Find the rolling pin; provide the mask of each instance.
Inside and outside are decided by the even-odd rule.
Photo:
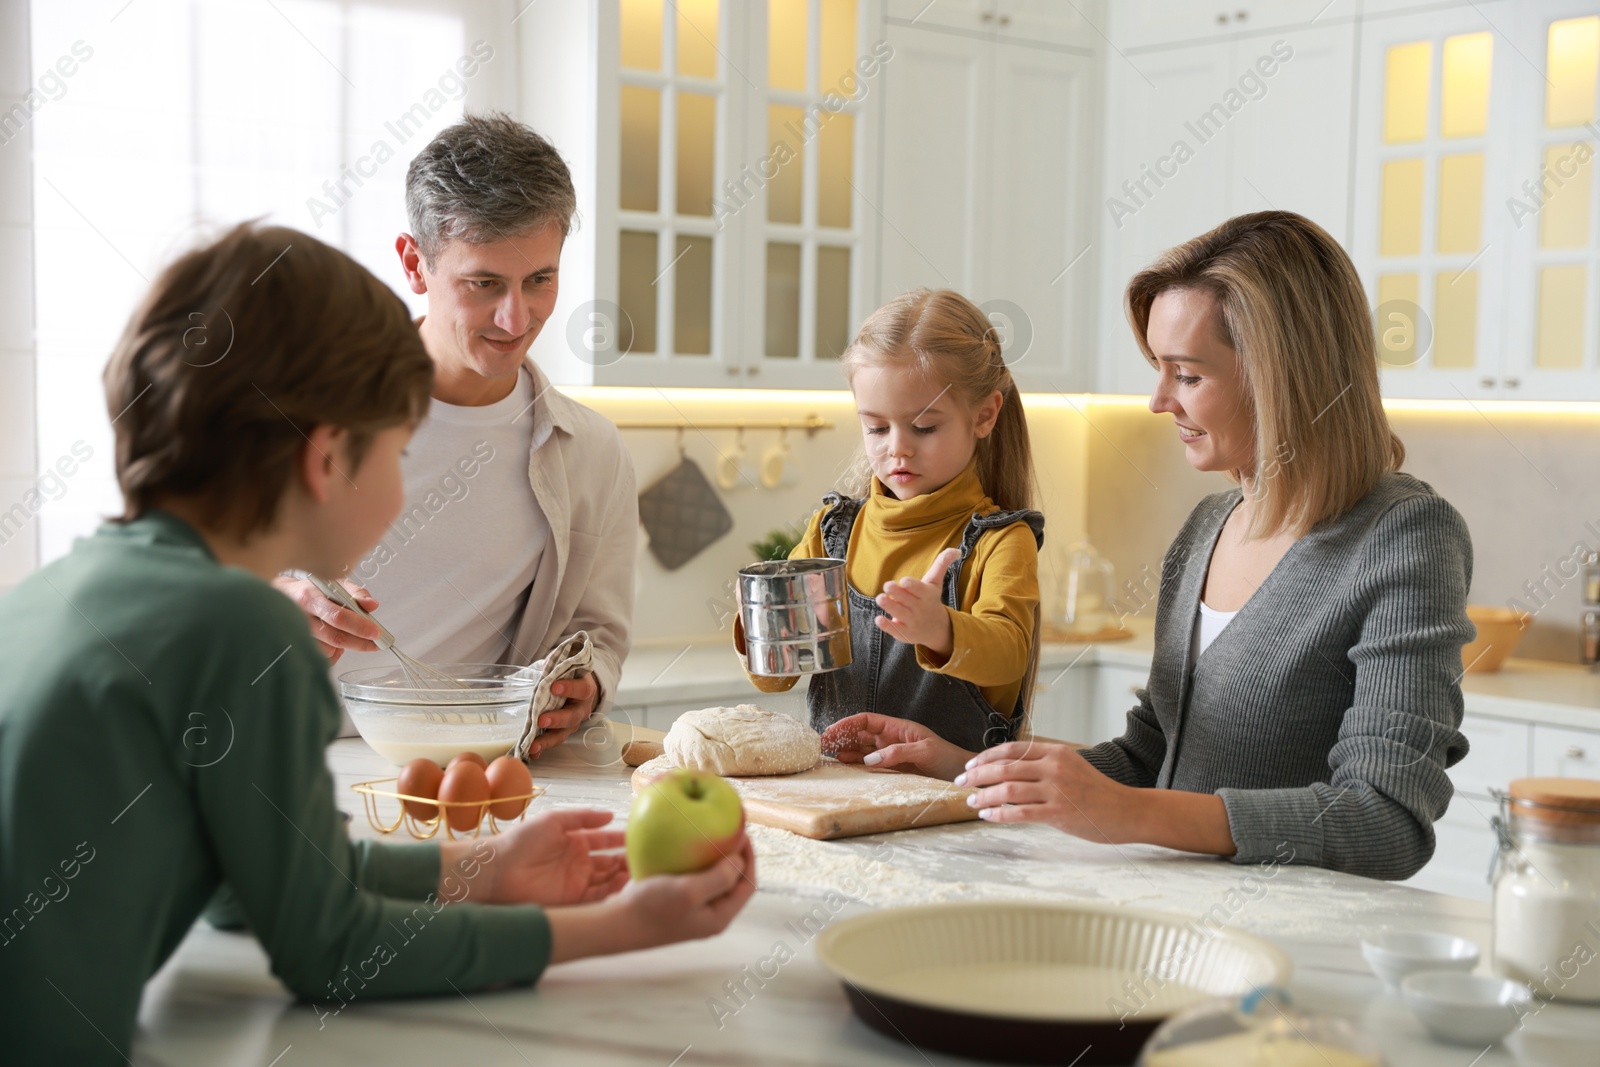
[[[655,758],[664,755],[664,745],[659,741],[636,740],[625,743],[622,750],[623,760],[628,767],[637,767]]]

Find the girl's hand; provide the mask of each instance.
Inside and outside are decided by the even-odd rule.
[[[941,551],[922,579],[902,578],[897,581],[885,583],[882,593],[875,598],[878,605],[887,615],[873,619],[878,628],[898,640],[908,644],[921,645],[941,657],[949,657],[953,648],[953,632],[948,613],[940,598],[943,577],[950,566],[959,556],[959,550],[951,548]]]
[[[629,880],[624,855],[606,852],[624,846],[623,831],[599,829],[612,820],[610,812],[594,810],[557,810],[535,816],[496,836],[471,841],[441,843],[441,896],[450,899],[447,881],[452,873],[467,878],[471,867],[468,852],[481,869],[469,881],[468,899],[489,903],[535,903],[548,906],[598,901],[617,893]]]
[[[872,713],[862,713],[845,718],[829,726],[821,736],[823,752],[833,753],[840,762],[909,770],[932,777],[950,780],[962,771],[973,753],[945,740],[925,726],[908,720]]]
[[[968,803],[978,808],[980,817],[991,822],[1040,822],[1089,840],[1105,843],[1122,843],[1136,839],[1140,793],[1149,793],[1116,782],[1088,764],[1074,748],[1061,744],[1021,741],[1007,743],[985,750],[968,763],[966,771],[953,779],[956,784],[979,788]]]

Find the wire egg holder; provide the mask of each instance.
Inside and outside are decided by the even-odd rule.
[[[529,793],[477,801],[441,801],[437,799],[406,794],[381,787],[399,784],[398,776],[355,783],[351,788],[362,796],[369,825],[379,834],[390,834],[403,827],[416,840],[427,840],[436,836],[443,825],[448,840],[473,840],[481,835],[486,820],[491,834],[498,833],[506,826],[523,820],[533,801],[545,793],[546,788],[535,785]],[[451,810],[479,807],[480,814],[470,834],[465,831],[458,832],[449,824],[448,815]],[[400,802],[400,814],[391,822],[386,823],[379,810],[379,796]],[[500,819],[493,814],[492,807],[521,801],[521,810],[512,818]],[[435,808],[439,812],[431,819],[419,819],[406,806],[407,801]]]

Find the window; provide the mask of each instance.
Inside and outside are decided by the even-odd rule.
[[[1587,365],[1585,353],[1596,346],[1585,337],[1595,286],[1599,245],[1594,236],[1593,157],[1597,148],[1593,135],[1597,111],[1597,70],[1600,66],[1600,16],[1556,20],[1547,27],[1545,101],[1538,129],[1539,170],[1544,200],[1540,209],[1534,262],[1536,291],[1534,315],[1533,362],[1540,369],[1577,370]]]
[[[860,71],[863,14],[856,0],[770,0],[742,5],[703,0],[615,0],[619,5],[619,67],[616,274],[623,346],[632,355],[690,364],[709,356],[733,374],[756,373],[762,360],[796,366],[839,358],[861,309],[854,306],[865,227],[856,210],[865,81]]]
[[[1401,301],[1430,308],[1433,327],[1428,363],[1440,369],[1468,369],[1478,365],[1479,271],[1476,262],[1482,249],[1485,211],[1484,175],[1494,44],[1492,32],[1483,31],[1389,45],[1385,56],[1379,186],[1377,304]],[[1386,332],[1378,354],[1387,367],[1410,367],[1425,357],[1417,348],[1430,340],[1418,331]]]
[[[64,495],[39,511],[40,557],[54,559],[121,504],[112,475],[110,413],[105,412],[99,374],[134,304],[165,261],[193,242],[236,222],[254,217],[301,229],[350,253],[419,309],[420,300],[403,287],[391,247],[405,225],[403,183],[407,162],[429,138],[464,112],[505,106],[517,65],[501,5],[492,2],[289,0],[140,0],[110,17],[77,5],[36,0],[31,6],[32,68],[43,72],[70,55],[77,65],[63,92],[33,117],[38,453],[41,473],[79,446],[93,452]]]

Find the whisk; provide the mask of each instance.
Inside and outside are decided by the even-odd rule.
[[[407,654],[399,647],[393,635],[339,583],[308,574],[306,579],[331,600],[371,621],[380,631],[376,642],[380,649],[389,651],[397,660],[410,685],[418,689],[464,689],[471,688],[455,677]]]

